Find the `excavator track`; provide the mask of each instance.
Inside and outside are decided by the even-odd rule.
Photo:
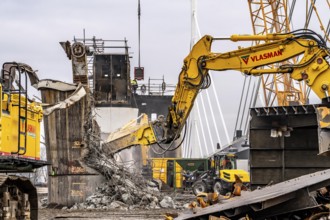
[[[36,189],[33,185],[28,178],[9,175],[0,175],[0,219],[3,220],[30,220],[28,219],[34,220],[38,220],[38,204],[37,193]]]

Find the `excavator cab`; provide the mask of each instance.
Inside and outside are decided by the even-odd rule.
[[[37,84],[39,80],[34,70],[26,64],[13,62],[8,62],[3,64],[0,78],[1,78],[2,93],[1,96],[1,110],[0,115],[2,130],[1,129],[0,146],[0,160],[1,170],[13,172],[31,172],[33,169],[41,167],[48,164],[47,162],[41,160],[40,155],[40,125],[43,115],[41,104],[29,98],[28,93],[28,81],[33,86]]]

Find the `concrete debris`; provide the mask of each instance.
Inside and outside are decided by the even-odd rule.
[[[40,197],[40,202],[39,202],[41,207],[46,207],[48,204],[48,197],[42,197],[41,199]]]
[[[130,194],[126,193],[125,193],[121,195],[122,199],[125,204],[133,204],[133,202],[130,196]]]
[[[108,183],[104,183],[102,186],[98,187],[97,192],[91,196],[87,198],[85,202],[73,205],[70,210],[85,209],[120,209],[125,210],[138,208],[153,209],[159,209],[160,206],[165,208],[168,207],[172,208],[176,206],[175,205],[172,199],[168,196],[163,197],[156,187],[149,191],[151,192],[146,191],[149,189],[147,185],[144,186],[145,188],[139,184],[138,185],[126,179],[122,179],[120,182],[115,178],[118,183],[123,185],[113,185],[112,179]],[[128,185],[124,185],[128,183]]]
[[[159,190],[159,186],[157,182],[146,180],[141,174],[129,172],[123,165],[117,163],[113,157],[108,155],[102,151],[100,144],[102,141],[99,137],[95,123],[93,120],[86,120],[84,126],[85,130],[84,141],[85,145],[88,150],[84,151],[83,160],[85,164],[101,173],[107,181],[98,187],[93,195],[89,196],[84,202],[75,204],[70,209],[72,210],[89,209],[101,209],[99,210],[116,209],[128,210],[135,209],[150,209],[169,208],[173,208],[177,207],[172,198],[168,196],[164,196]],[[90,112],[87,117],[94,118]]]
[[[122,207],[126,207],[126,205],[125,204],[118,201],[113,201],[115,202],[111,202],[109,206],[110,209],[114,209]]]
[[[85,163],[89,166],[97,170],[104,175],[107,181],[98,187],[93,195],[87,198],[85,202],[75,205],[70,209],[86,209],[84,208],[93,209],[118,209],[116,208],[127,210],[129,207],[134,209],[137,205],[140,208],[149,208],[149,205],[154,206],[153,200],[145,199],[146,195],[157,198],[157,201],[161,200],[162,196],[157,187],[150,187],[152,184],[147,181],[140,175],[130,173],[125,167],[118,165],[114,159],[107,156],[100,150],[99,144],[100,140],[95,135],[89,137],[88,144],[89,151],[85,158]]]
[[[164,208],[176,208],[176,207],[172,198],[168,196],[164,196],[164,197],[160,203],[160,206]]]
[[[94,204],[92,204],[86,207],[88,208],[85,209],[89,210],[97,208],[96,207],[96,205]]]
[[[155,182],[149,181],[148,184],[148,186],[154,188],[158,188],[158,186]]]

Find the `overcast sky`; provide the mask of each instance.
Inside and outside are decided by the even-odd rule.
[[[71,81],[71,66],[58,42],[61,41],[72,40],[74,36],[83,37],[83,28],[86,32],[86,37],[94,36],[105,39],[127,39],[133,59],[131,59],[132,67],[137,66],[138,62],[138,31],[137,0],[99,0],[95,1],[85,0],[58,0],[54,1],[46,0],[0,0],[0,7],[1,46],[0,57],[1,63],[8,61],[20,61],[31,65],[34,69],[38,69],[40,78],[48,78],[61,79],[65,81]],[[156,77],[164,75],[166,80],[175,83],[182,65],[182,61],[189,51],[191,32],[191,5],[190,0],[141,0],[141,65],[145,67],[147,77]],[[247,34],[252,33],[252,29],[247,1],[243,0],[232,0],[228,1],[220,0],[203,0],[197,2],[198,21],[202,35],[207,34],[215,36],[228,36],[232,34]],[[296,13],[294,20],[304,20],[304,10],[303,8]],[[328,9],[326,4],[324,0],[324,8]],[[227,45],[223,45],[224,51]]]
[[[132,54],[132,67],[137,66],[138,62],[138,31],[137,0],[100,0],[96,1],[80,0],[59,0],[55,1],[39,0],[2,0],[0,4],[1,18],[0,24],[2,31],[0,44],[2,49],[0,58],[1,62],[14,60],[30,64],[34,69],[38,69],[40,78],[50,78],[61,79],[65,81],[71,81],[71,66],[58,42],[61,41],[72,40],[74,36],[83,37],[83,29],[85,29],[87,38],[94,36],[105,39],[118,40],[126,38]],[[141,0],[142,13],[141,18],[141,65],[145,67],[147,77],[155,78],[164,75],[166,80],[176,83],[176,77],[181,68],[183,58],[188,54],[190,45],[191,11],[191,5],[189,0],[165,0],[161,1],[149,0]],[[222,35],[229,35],[233,33],[247,33],[251,32],[249,21],[248,7],[246,1],[240,1],[236,0],[236,4],[213,0],[204,0],[198,3],[198,17],[202,34]]]
[[[0,42],[0,62],[11,61],[25,62],[38,70],[39,79],[49,78],[68,82],[72,82],[71,64],[58,42],[72,40],[74,36],[82,37],[85,28],[87,38],[94,36],[105,39],[118,40],[127,39],[132,57],[131,62],[131,68],[138,65],[138,31],[137,0],[58,0],[54,1],[46,0],[0,0],[0,25],[1,29]],[[160,78],[164,75],[165,79],[168,83],[175,84],[182,65],[182,61],[189,52],[191,36],[191,0],[141,0],[141,66],[145,67],[145,78]],[[221,36],[229,36],[233,34],[253,34],[247,0],[199,0],[197,4],[197,13],[200,30],[202,35],[208,34],[216,37]],[[216,74],[215,81],[220,98],[225,107],[229,106],[227,112],[228,118],[233,118],[237,111],[234,106],[238,106],[243,78],[240,73],[227,72]],[[298,1],[293,18],[294,29],[302,28],[305,21],[305,1]],[[329,7],[325,0],[319,0],[317,5],[322,21],[327,25],[330,13]],[[228,43],[224,42],[219,44],[216,52],[225,52],[229,49],[238,47],[228,47]],[[314,16],[311,22],[311,28],[320,33],[319,24]],[[231,119],[227,124],[233,124]]]

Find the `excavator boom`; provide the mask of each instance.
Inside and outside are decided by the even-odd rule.
[[[308,86],[312,89],[319,98],[323,99],[329,97],[330,87],[330,69],[328,61],[330,55],[330,51],[325,42],[322,38],[313,32],[304,30],[285,34],[253,35],[233,35],[227,40],[236,41],[244,41],[269,40],[265,43],[224,53],[217,53],[211,52],[212,42],[218,40],[225,40],[207,35],[201,38],[194,46],[188,56],[184,59],[184,63],[181,71],[169,111],[165,121],[150,122],[149,125],[137,126],[134,132],[128,135],[113,139],[108,139],[105,148],[111,148],[111,152],[115,152],[121,150],[130,146],[140,144],[169,143],[178,138],[183,128],[193,106],[195,100],[200,90],[208,88],[210,84],[209,70],[221,71],[230,70],[235,70],[241,72],[246,75],[253,75],[258,76],[264,74],[285,73],[289,73],[291,78],[299,81],[304,80]],[[263,69],[265,66],[276,63],[280,63],[301,55],[300,62],[296,64],[282,64],[275,68]]]

